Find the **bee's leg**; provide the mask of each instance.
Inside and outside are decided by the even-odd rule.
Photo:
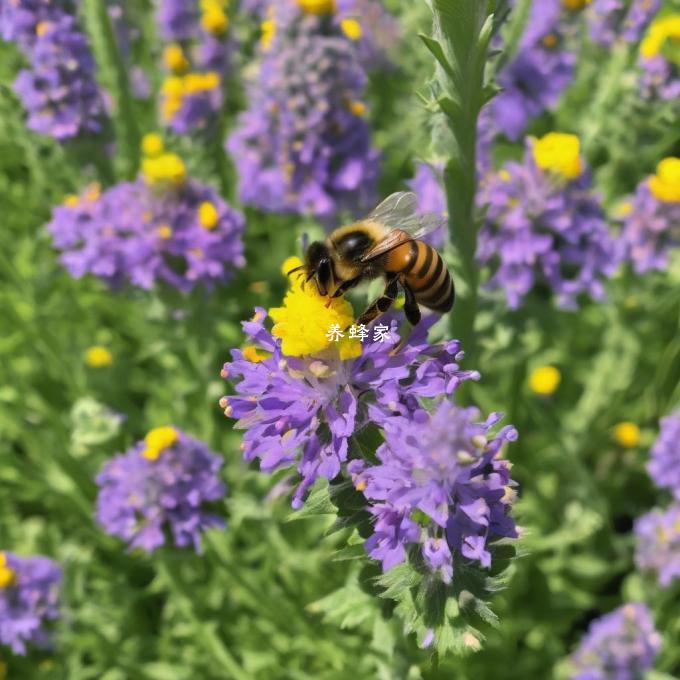
[[[384,313],[388,311],[394,302],[398,294],[398,275],[393,275],[388,280],[382,295],[364,311],[357,321],[359,325],[366,325],[377,318]]]
[[[406,317],[410,324],[414,326],[418,324],[421,319],[421,314],[420,309],[413,292],[407,284],[402,282],[402,286],[405,293],[405,300],[404,309]]]
[[[336,298],[342,295],[349,290],[357,285],[360,281],[361,277],[356,277],[356,278],[348,280],[342,283],[335,291],[331,297]]]

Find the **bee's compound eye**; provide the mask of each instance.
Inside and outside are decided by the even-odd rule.
[[[359,260],[370,247],[373,241],[369,235],[362,231],[357,230],[347,234],[340,239],[337,243],[337,250],[343,259],[351,260]]]

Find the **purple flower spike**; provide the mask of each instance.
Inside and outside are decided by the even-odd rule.
[[[477,257],[481,263],[491,265],[494,272],[488,284],[490,288],[503,290],[511,310],[520,307],[531,290],[537,286],[548,286],[557,297],[557,305],[567,309],[576,309],[578,296],[585,294],[600,300],[604,295],[603,280],[612,276],[620,260],[620,249],[609,232],[599,200],[592,190],[590,174],[585,170],[572,177],[563,177],[538,167],[533,157],[531,142],[527,147],[523,163],[508,162],[499,173],[487,176],[480,189],[479,204],[489,206],[486,221],[480,233]]]
[[[648,471],[651,477],[660,488],[666,488],[672,493],[676,500],[680,501],[680,411],[661,420],[660,433],[651,450],[651,456],[648,465]]]
[[[32,644],[39,648],[49,648],[51,640],[47,625],[59,617],[59,593],[62,577],[61,568],[53,561],[44,557],[21,557],[12,553],[4,552],[0,554],[0,643],[9,646],[15,654],[23,655],[27,653],[27,644]]]
[[[485,422],[478,422],[479,412],[473,408],[464,409],[444,400],[432,414],[418,409],[408,416],[395,415],[384,420],[385,443],[377,449],[378,465],[367,465],[363,460],[353,460],[348,467],[355,485],[372,504],[369,511],[378,518],[374,534],[365,544],[370,557],[381,560],[385,571],[405,559],[405,548],[410,544],[421,544],[423,557],[433,572],[437,572],[446,584],[454,577],[454,556],[478,562],[484,567],[492,565],[488,542],[494,538],[518,536],[515,524],[508,511],[516,495],[508,461],[500,457],[502,444],[517,439],[517,431],[511,426],[505,426],[493,438],[489,431],[500,419],[500,414],[492,414]]]
[[[655,629],[650,610],[642,603],[629,603],[594,621],[577,649],[571,657],[573,671],[570,676],[570,680],[638,680],[652,667],[661,646],[661,637]]]
[[[586,14],[591,38],[594,42],[608,48],[619,38],[627,42],[637,42],[660,8],[661,0],[632,0],[629,8],[624,0],[593,0],[587,9]]]
[[[227,489],[218,476],[223,460],[208,449],[207,445],[174,428],[158,428],[149,433],[144,441],[139,442],[126,453],[118,455],[104,465],[96,480],[99,487],[96,516],[98,521],[106,532],[127,542],[131,549],[138,548],[150,553],[166,543],[168,530],[176,547],[192,546],[199,553],[201,548],[200,535],[205,529],[225,526],[223,520],[205,508],[206,504],[223,499]]]
[[[408,413],[417,407],[419,398],[452,394],[463,380],[479,378],[475,371],[461,371],[458,363],[463,357],[457,340],[441,345],[430,345],[426,334],[437,317],[426,318],[414,330],[398,353],[390,354],[399,340],[396,322],[380,321],[390,325],[390,341],[365,343],[360,357],[343,361],[334,354],[296,357],[283,355],[280,342],[265,327],[266,312],[258,308],[253,319],[243,324],[248,340],[245,349],[232,351],[233,360],[225,364],[221,375],[233,381],[236,395],[224,397],[220,404],[228,417],[238,419],[235,428],[245,430],[242,446],[246,460],[259,459],[262,471],[269,472],[295,464],[302,478],[293,498],[293,507],[300,508],[308,488],[320,477],[332,479],[338,475],[347,458],[350,437],[371,422],[382,423],[393,413]]]
[[[635,561],[637,566],[640,570],[653,572],[656,576],[660,586],[664,588],[669,586],[676,580],[680,578],[680,505],[674,503],[666,511],[654,510],[642,516],[635,522],[636,548]]]

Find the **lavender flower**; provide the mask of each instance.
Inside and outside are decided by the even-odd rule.
[[[628,42],[637,42],[661,6],[661,0],[632,0],[629,7],[625,0],[593,0],[586,11],[591,40],[596,43],[609,48],[619,37]]]
[[[509,472],[511,465],[498,454],[504,443],[518,438],[513,426],[505,426],[490,440],[490,430],[502,416],[494,413],[484,422],[478,422],[479,412],[473,408],[460,408],[444,400],[431,415],[420,408],[407,415],[388,417],[382,424],[386,441],[377,449],[378,465],[370,465],[361,460],[352,460],[348,466],[356,486],[372,503],[371,511],[378,519],[374,535],[367,541],[366,548],[371,556],[382,561],[385,570],[404,560],[408,544],[420,544],[424,560],[433,572],[438,572],[445,583],[452,581],[455,556],[478,562],[487,569],[491,564],[490,541],[499,537],[517,537],[515,523],[509,515],[510,505],[516,494]]]
[[[647,670],[651,669],[661,646],[661,637],[655,629],[650,610],[642,603],[629,603],[592,622],[586,635],[570,659],[573,669],[570,680],[639,680]]]
[[[201,441],[190,437],[174,427],[161,427],[150,431],[148,435],[125,453],[118,455],[104,465],[96,480],[99,487],[96,516],[98,521],[107,533],[125,540],[132,549],[139,548],[149,553],[164,545],[168,537],[166,532],[171,531],[173,545],[181,547],[191,546],[200,553],[200,535],[205,529],[224,526],[224,521],[206,509],[206,504],[220,500],[226,494],[226,487],[219,477],[222,460]]]
[[[580,161],[578,139],[570,135],[552,134],[528,144],[523,162],[508,162],[499,173],[487,177],[482,185],[479,198],[480,205],[488,205],[488,212],[480,236],[477,256],[481,263],[491,265],[494,271],[488,287],[504,290],[510,309],[517,309],[534,287],[547,285],[556,294],[558,306],[569,309],[576,308],[578,295],[587,294],[599,300],[604,294],[603,279],[612,275],[620,259],[617,244],[610,236],[599,201],[592,191],[590,175]]]
[[[94,76],[95,66],[89,46],[76,21],[67,11],[72,9],[69,3],[50,3],[44,2],[16,5],[7,2],[3,6],[3,36],[16,39],[31,63],[30,69],[21,70],[13,87],[28,112],[27,127],[64,142],[84,133],[96,133],[101,130],[104,113],[103,100]]]
[[[224,364],[222,376],[231,380],[236,394],[222,398],[220,404],[229,418],[238,418],[235,428],[245,430],[242,446],[246,460],[260,459],[261,470],[268,472],[295,464],[302,478],[293,500],[294,507],[301,507],[307,488],[319,477],[331,479],[337,476],[347,458],[350,437],[371,422],[379,422],[389,414],[412,412],[420,399],[453,393],[462,381],[479,377],[475,371],[461,371],[458,362],[463,358],[458,341],[432,346],[427,340],[427,332],[435,318],[426,319],[414,329],[398,353],[390,355],[398,339],[396,322],[384,322],[389,338],[384,342],[350,340],[337,346],[326,337],[329,327],[347,328],[354,318],[348,303],[338,297],[326,308],[327,299],[293,281],[293,288],[286,297],[283,308],[270,310],[269,316],[276,322],[272,332],[265,327],[266,311],[258,308],[253,319],[242,324],[248,340],[243,350],[232,350],[233,361]],[[368,404],[374,407],[369,418]]]
[[[680,501],[680,411],[661,419],[660,433],[651,450],[650,460],[648,464],[648,472],[658,487],[668,489],[676,499]]]
[[[653,21],[640,47],[640,57],[639,62],[642,69],[641,86],[643,96],[647,98],[658,98],[668,101],[673,101],[680,97],[680,63],[674,46],[680,38],[680,13],[663,15]]]
[[[668,587],[674,581],[680,577],[680,505],[675,503],[665,510],[654,510],[637,519],[635,523],[636,547],[635,560],[637,567],[641,570],[654,572],[661,587]]]
[[[148,290],[161,280],[182,291],[188,291],[200,284],[209,288],[218,283],[228,282],[235,268],[244,266],[242,235],[244,224],[243,217],[222,200],[215,190],[194,180],[184,180],[184,165],[175,155],[165,154],[158,158],[145,161],[146,176],[131,183],[122,182],[101,193],[96,188],[87,190],[80,196],[69,197],[65,204],[54,209],[53,217],[47,228],[53,237],[56,248],[62,251],[61,260],[72,276],[79,278],[90,272],[115,288],[127,282]],[[170,173],[166,186],[162,184],[164,174]]]
[[[320,218],[330,218],[343,209],[356,210],[373,201],[377,176],[378,155],[371,145],[368,125],[364,118],[365,106],[362,101],[366,77],[354,47],[346,37],[322,33],[323,17],[299,13],[294,4],[277,5],[274,36],[269,42],[260,67],[258,79],[250,85],[250,107],[240,118],[237,128],[227,144],[239,167],[241,199],[246,203],[267,211],[312,214]]]
[[[188,40],[194,37],[198,28],[199,15],[197,2],[188,0],[158,0],[158,20],[161,36],[167,41],[179,41]]]
[[[42,556],[28,557],[21,557],[12,553],[0,552],[0,643],[11,647],[15,654],[25,655],[27,651],[26,644],[33,644],[40,648],[48,648],[50,644],[49,623],[59,617],[58,597],[62,576],[61,568],[51,560]]]
[[[177,134],[186,134],[193,130],[205,129],[214,121],[222,102],[222,94],[219,75],[215,72],[203,73],[196,73],[192,72],[184,76],[173,76],[165,80],[162,89],[163,100],[161,105],[162,117],[165,123]]]

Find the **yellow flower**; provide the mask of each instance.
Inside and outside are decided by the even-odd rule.
[[[680,42],[680,14],[676,13],[661,17],[652,22],[646,35],[640,46],[640,54],[645,58],[650,59],[660,54],[667,41]]]
[[[557,389],[561,381],[561,375],[559,370],[553,366],[543,366],[534,370],[529,377],[529,386],[534,393],[544,396],[552,395]]]
[[[580,157],[580,143],[578,137],[570,134],[552,132],[534,141],[533,150],[534,161],[539,168],[558,174],[567,179],[574,179],[582,173],[582,165]]]
[[[276,35],[277,28],[275,20],[273,18],[269,18],[261,23],[261,43],[263,50],[268,51],[271,47],[271,45]]]
[[[74,194],[69,194],[71,195],[66,196],[62,204],[68,207],[74,207],[78,205],[79,203],[79,198],[78,196]]]
[[[356,339],[350,339],[346,330],[355,321],[351,305],[342,297],[335,298],[321,297],[312,281],[303,286],[304,276],[302,272],[296,272],[290,276],[291,287],[284,298],[283,306],[270,309],[269,315],[275,323],[271,333],[282,340],[282,353],[291,356],[314,355],[334,347],[339,352],[339,356],[342,360],[361,356],[361,343]],[[346,334],[336,343],[328,336],[329,329],[335,325]],[[285,273],[302,264],[298,257],[285,260],[282,270]]]
[[[180,45],[176,43],[172,43],[165,47],[163,54],[163,62],[168,69],[175,73],[184,73],[189,67],[189,63]]]
[[[348,106],[350,112],[356,116],[361,117],[365,115],[366,111],[366,106],[363,102],[359,101],[351,101]]]
[[[222,35],[227,31],[229,24],[229,19],[220,3],[215,0],[205,0],[202,4],[202,11],[201,24],[205,31],[213,35]]]
[[[659,200],[665,202],[680,202],[680,158],[674,157],[667,157],[660,162],[657,166],[656,175],[652,176],[649,181],[649,187],[652,194]]]
[[[113,355],[106,347],[100,346],[92,346],[86,350],[85,357],[85,361],[88,366],[95,368],[107,367],[113,363]]]
[[[590,4],[592,0],[562,0],[562,5],[567,9],[576,11],[577,10],[583,9],[586,5]]]
[[[363,33],[361,25],[358,20],[350,18],[341,20],[340,25],[341,29],[346,36],[351,40],[356,41],[361,38]]]
[[[257,347],[253,345],[245,345],[242,350],[243,355],[246,360],[252,363],[259,363],[265,361],[270,355],[257,349]]]
[[[180,437],[174,427],[170,426],[164,426],[155,428],[149,431],[144,440],[145,444],[145,448],[142,452],[142,456],[149,460],[156,460],[163,451],[175,444]]]
[[[638,446],[640,442],[640,428],[634,423],[625,421],[617,424],[613,429],[613,436],[615,441],[620,445],[626,448],[634,448]]]
[[[219,75],[215,72],[209,72],[205,73],[190,73],[185,76],[183,80],[183,94],[194,94],[218,88],[220,84],[220,80]]]
[[[164,143],[160,134],[156,133],[148,133],[143,136],[141,146],[143,154],[149,157],[155,157],[161,154],[164,150]]]
[[[8,587],[12,585],[16,582],[16,573],[12,568],[8,566],[5,552],[0,552],[0,589]]]
[[[184,163],[180,157],[172,153],[164,153],[156,158],[145,158],[142,163],[142,173],[147,183],[152,186],[181,185],[186,178],[186,169]]]
[[[303,11],[310,14],[319,15],[329,14],[335,12],[336,8],[336,0],[297,0],[297,4],[301,7]]]
[[[43,36],[51,27],[51,23],[47,21],[41,21],[36,24],[35,32],[38,37]]]
[[[200,204],[198,212],[198,219],[201,226],[207,230],[213,230],[218,223],[219,219],[219,214],[214,204],[208,200]]]
[[[172,228],[167,224],[162,224],[156,229],[156,233],[159,238],[163,240],[167,240],[171,238],[173,234]]]

